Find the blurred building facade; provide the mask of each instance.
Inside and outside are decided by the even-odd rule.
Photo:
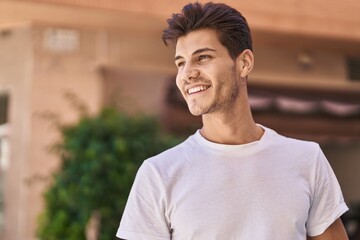
[[[189,1],[139,0],[126,2],[115,0],[94,1],[46,0],[33,1],[17,0],[10,1],[2,0],[0,6],[0,196],[0,239],[35,239],[37,218],[43,207],[42,193],[51,182],[51,175],[59,166],[59,159],[50,149],[52,144],[59,140],[59,133],[56,127],[57,122],[66,123],[74,122],[78,116],[76,108],[80,101],[85,102],[91,114],[95,114],[102,106],[113,104],[131,113],[144,112],[158,116],[168,130],[181,133],[190,132],[201,124],[199,119],[190,116],[174,85],[176,70],[173,61],[174,49],[164,47],[160,35],[171,13],[179,11]],[[360,162],[360,44],[360,1],[348,0],[344,2],[331,2],[323,0],[299,0],[244,1],[226,0],[222,1],[239,9],[247,18],[252,29],[255,47],[255,68],[249,79],[250,99],[256,121],[286,135],[320,142],[334,169],[342,186],[347,202],[359,202]]]

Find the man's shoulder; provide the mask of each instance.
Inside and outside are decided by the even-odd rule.
[[[183,172],[186,165],[188,164],[183,164],[187,161],[189,161],[189,156],[191,156],[191,152],[195,146],[192,144],[191,137],[179,144],[160,153],[145,160],[142,165],[140,169],[142,172],[146,172],[151,175],[155,174],[159,176],[163,179],[171,179],[171,176],[173,176],[180,172]]]
[[[318,143],[282,135],[276,133],[272,133],[271,136],[268,136],[266,146],[266,151],[262,153],[262,154],[271,158],[281,159],[286,163],[295,164],[296,168],[300,169],[304,169],[307,171],[312,168],[317,164],[319,157],[320,152],[321,154],[321,149]]]
[[[269,132],[268,143],[274,146],[275,147],[287,148],[294,149],[298,149],[304,151],[304,150],[313,151],[318,151],[320,148],[319,144],[313,141],[306,140],[297,138],[292,136],[286,136],[278,133],[271,129],[268,129]]]
[[[145,162],[147,162],[153,165],[158,166],[170,164],[174,164],[174,163],[183,159],[184,155],[192,151],[193,146],[191,136],[182,142],[160,153],[145,160]]]

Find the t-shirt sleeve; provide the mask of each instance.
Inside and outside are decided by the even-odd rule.
[[[159,175],[152,165],[146,160],[139,169],[134,182],[130,193],[127,202],[116,236],[122,239],[133,240],[163,240],[170,239],[170,230],[168,222],[165,216],[166,197],[163,183]]]
[[[307,234],[310,236],[316,236],[321,234],[337,219],[344,213],[348,210],[348,208],[344,201],[340,186],[334,173],[328,161],[319,147],[318,148],[318,155],[316,160],[315,173],[313,188],[314,189],[313,194],[312,203],[309,212],[308,220],[306,225],[307,229]]]

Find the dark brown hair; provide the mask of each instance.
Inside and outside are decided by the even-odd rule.
[[[162,39],[167,46],[170,41],[176,44],[179,37],[185,36],[187,34],[192,31],[202,29],[210,29],[217,32],[220,43],[226,47],[231,57],[235,59],[243,50],[248,49],[252,50],[252,41],[250,29],[245,18],[237,10],[226,5],[225,4],[209,2],[203,5],[203,4],[197,2],[195,3],[191,3],[184,6],[181,13],[174,13],[171,18],[167,20],[169,26],[163,32]]]

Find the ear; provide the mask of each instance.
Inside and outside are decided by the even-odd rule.
[[[254,56],[252,51],[248,49],[245,49],[244,51],[240,53],[238,57],[236,58],[236,62],[240,75],[240,77],[245,78],[250,74],[254,65]]]

